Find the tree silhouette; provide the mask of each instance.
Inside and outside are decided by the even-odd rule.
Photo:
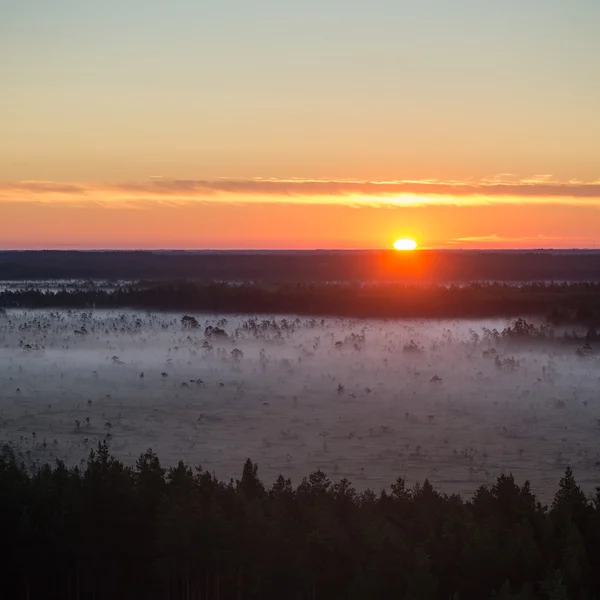
[[[181,324],[184,329],[195,329],[199,327],[199,323],[195,317],[185,314],[181,319]]]
[[[18,599],[45,598],[185,600],[291,599],[450,599],[589,600],[600,595],[600,488],[592,502],[587,502],[570,469],[566,470],[549,511],[538,502],[527,484],[518,485],[512,475],[502,475],[491,488],[480,487],[469,501],[437,492],[427,480],[409,489],[400,477],[387,491],[358,493],[347,479],[331,482],[322,470],[309,474],[295,489],[290,480],[281,475],[267,491],[259,478],[257,464],[246,460],[239,481],[222,482],[199,466],[193,469],[181,462],[166,471],[152,450],[145,451],[131,469],[112,457],[106,443],[100,443],[81,468],[69,468],[61,461],[29,471],[17,461],[10,445],[0,451],[0,526],[3,534],[0,549],[2,597]]]

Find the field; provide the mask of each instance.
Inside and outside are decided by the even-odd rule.
[[[519,481],[530,479],[534,491],[547,501],[567,465],[571,465],[582,487],[590,492],[599,480],[600,361],[592,351],[577,352],[577,345],[510,337],[499,333],[511,324],[506,320],[362,320],[196,314],[182,322],[183,313],[9,309],[0,318],[0,440],[11,443],[26,465],[62,459],[72,466],[85,459],[98,442],[108,438],[113,454],[131,465],[150,446],[166,464],[181,460],[213,470],[219,478],[239,477],[243,461],[249,457],[258,463],[260,475],[267,484],[282,472],[297,484],[308,473],[320,468],[334,479],[347,477],[359,488],[381,489],[400,475],[410,483],[427,478],[441,491],[471,494],[477,485],[493,483],[498,474],[512,472]]]

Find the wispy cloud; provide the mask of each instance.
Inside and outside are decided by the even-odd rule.
[[[567,239],[564,237],[542,235],[542,234],[527,236],[508,236],[493,234],[488,235],[460,237],[448,241],[444,245],[477,245],[481,246],[494,245],[498,245],[505,246],[509,245],[516,246],[530,246],[547,247],[554,243],[562,245],[566,243],[570,245],[577,245],[582,242],[589,243],[589,238],[583,237],[570,237]]]
[[[166,203],[227,201],[236,202],[272,202],[410,206],[432,204],[476,205],[502,203],[531,203],[600,204],[600,181],[555,181],[551,175],[543,174],[517,180],[512,174],[500,174],[488,179],[472,181],[405,180],[371,181],[304,179],[244,179],[180,180],[153,176],[149,182],[113,184],[43,181],[0,182],[0,201],[15,201],[24,200],[44,202],[83,200],[102,203],[133,203],[155,201]]]

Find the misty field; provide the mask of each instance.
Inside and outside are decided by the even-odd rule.
[[[166,464],[182,459],[215,472],[219,478],[238,477],[246,457],[258,462],[260,477],[267,483],[283,472],[295,482],[319,468],[335,479],[347,477],[359,488],[379,489],[401,476],[411,483],[428,478],[441,491],[471,494],[477,485],[493,483],[498,474],[512,472],[518,480],[531,479],[533,490],[547,500],[567,465],[571,465],[580,484],[589,492],[600,480],[600,361],[589,346],[582,351],[577,345],[502,336],[510,321],[362,320],[200,315],[182,319],[183,314],[124,311],[42,311],[13,309],[0,316],[0,441],[9,442],[26,465],[61,459],[73,466],[86,458],[98,442],[107,438],[113,455],[131,464],[150,446]]]

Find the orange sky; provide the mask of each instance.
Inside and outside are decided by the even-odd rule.
[[[386,248],[398,237],[413,237],[424,247],[469,248],[538,247],[599,247],[600,237],[598,202],[585,196],[551,198],[531,196],[524,199],[440,196],[378,196],[341,195],[319,196],[242,193],[184,191],[181,183],[159,194],[151,192],[155,184],[150,183],[146,192],[139,186],[63,186],[47,183],[25,184],[28,190],[15,185],[0,191],[1,222],[0,229],[3,247],[11,248]]]
[[[175,9],[163,0],[107,0],[98,3],[33,1],[8,3],[0,20],[0,248],[389,248],[397,237],[414,237],[422,247],[598,247],[600,243],[600,79],[598,72],[600,1],[536,3],[511,0],[500,2],[430,0],[414,1],[305,0],[301,3],[231,0],[207,3],[182,0]]]

